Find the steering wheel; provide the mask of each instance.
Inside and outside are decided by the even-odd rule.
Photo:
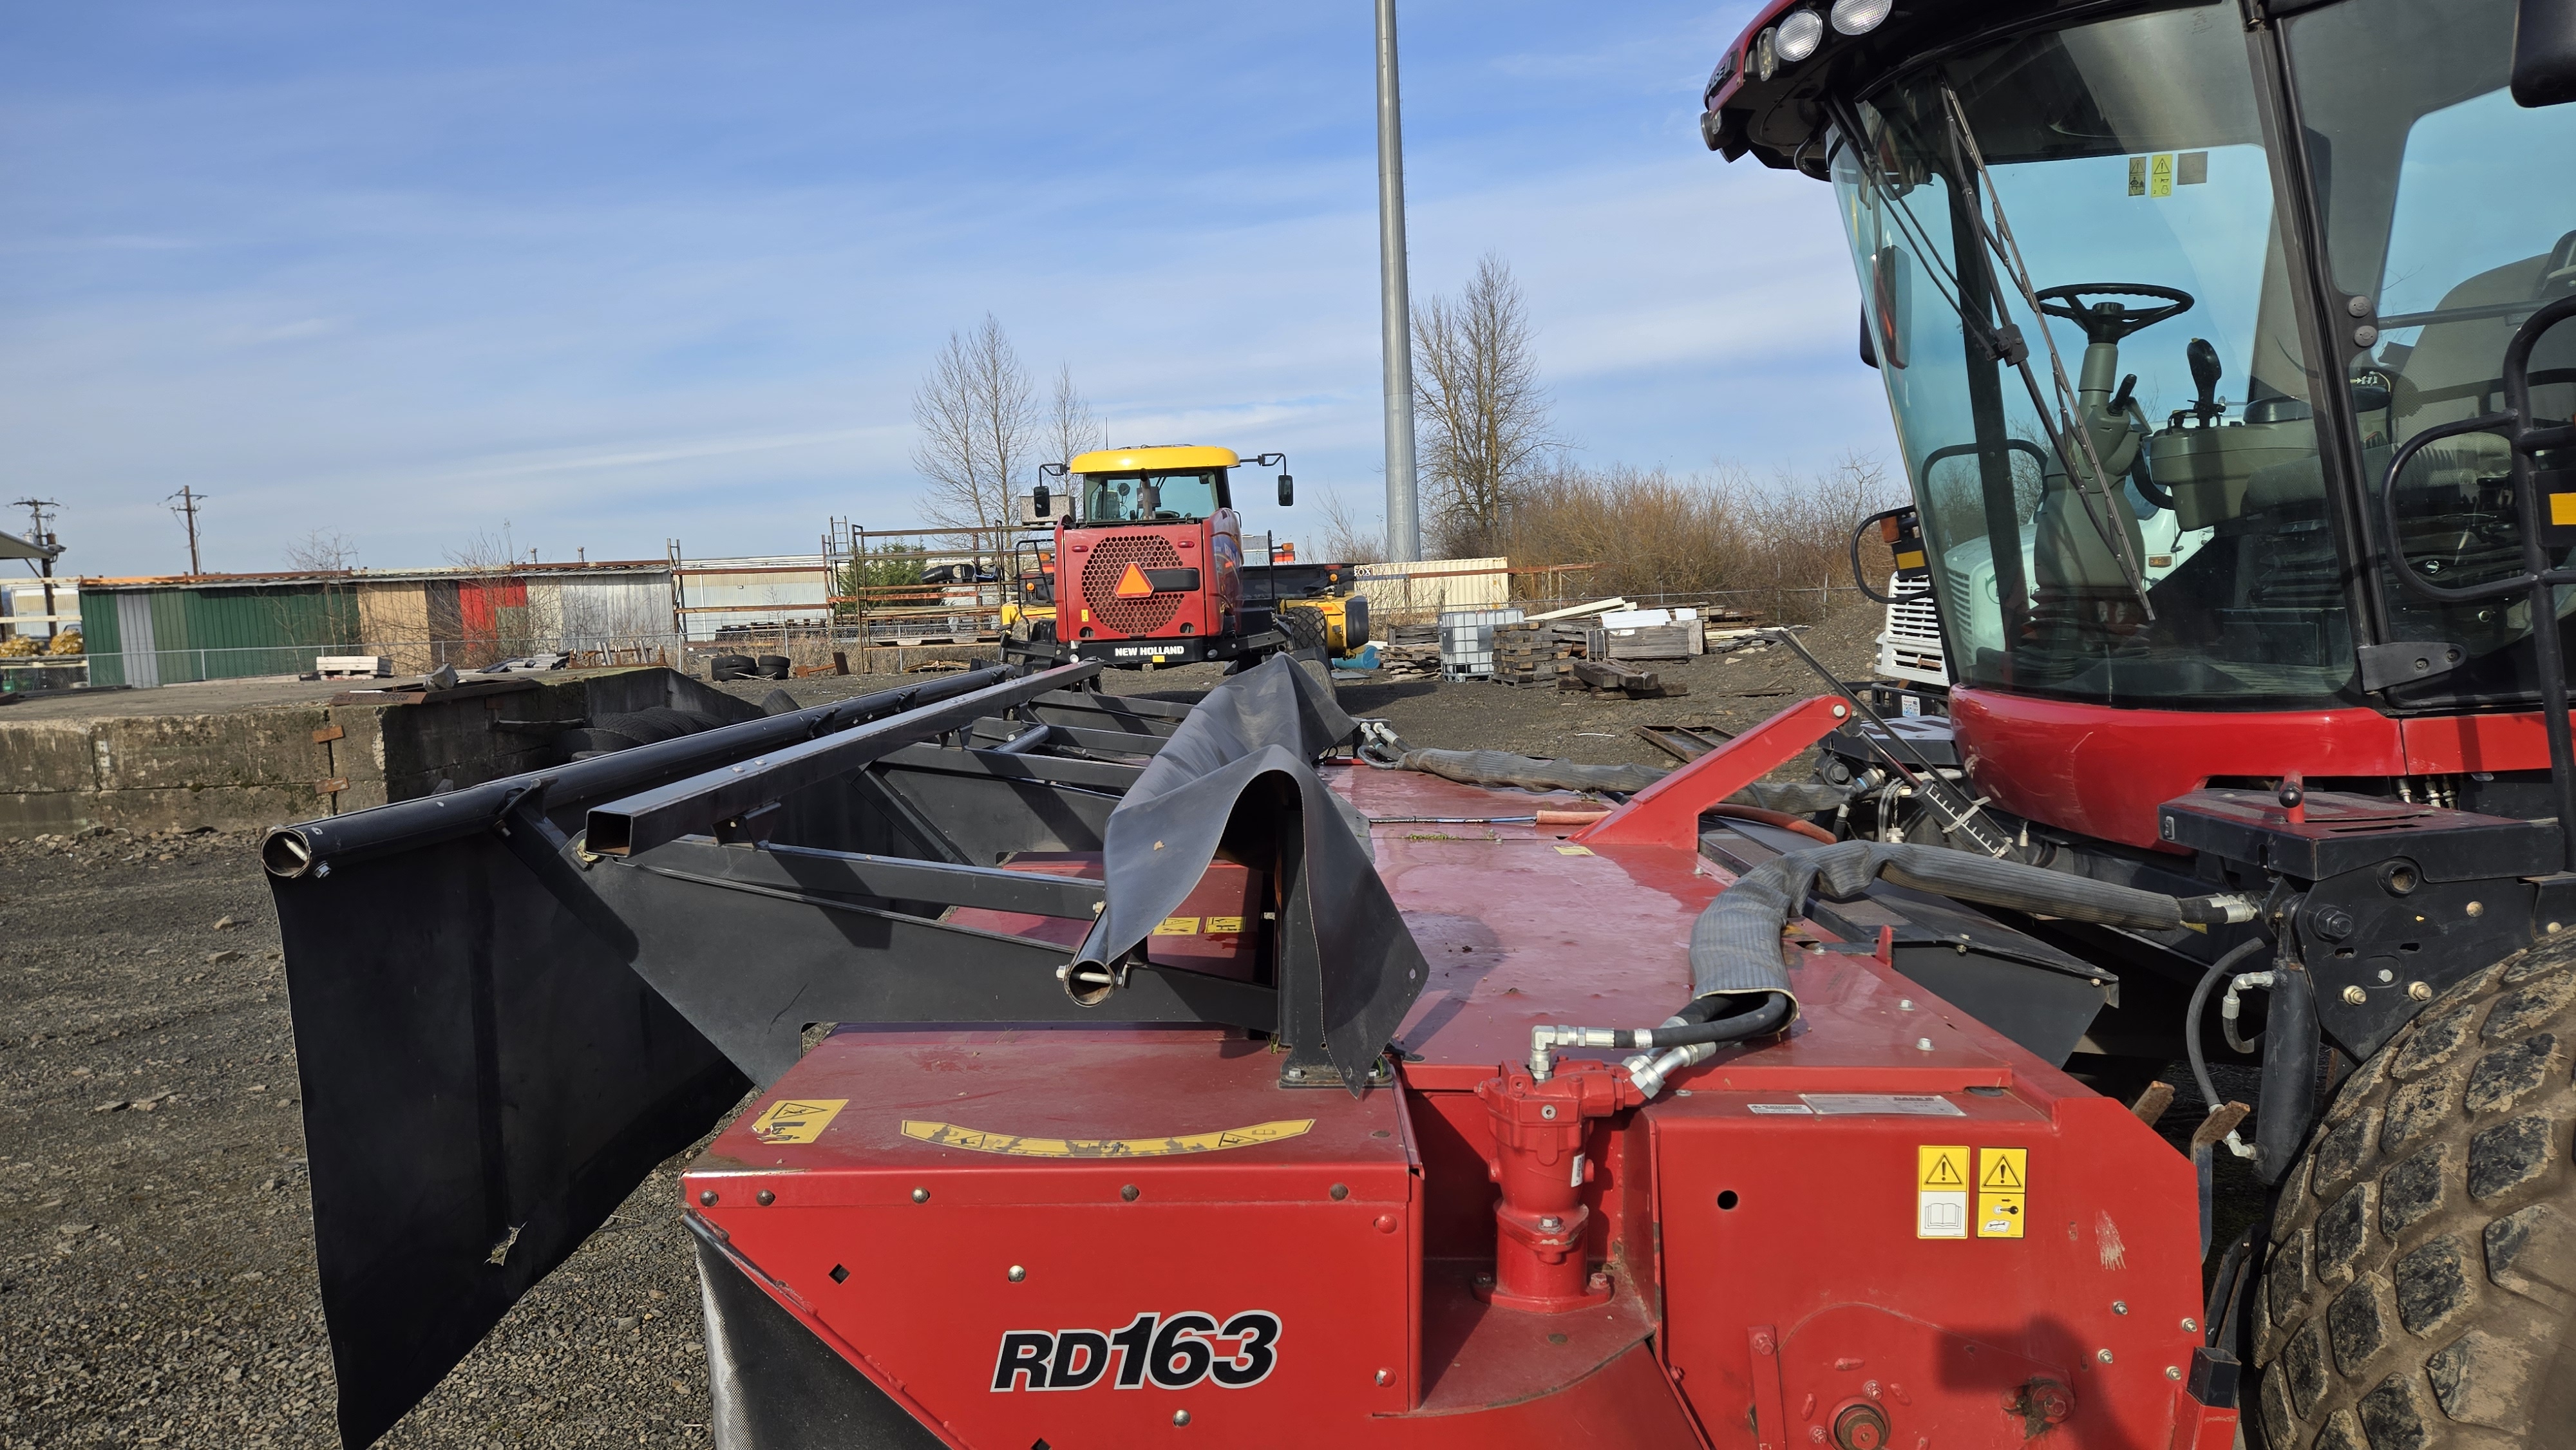
[[[2180,289],[2142,284],[2078,284],[2047,288],[2035,293],[2041,313],[2078,324],[2090,344],[2118,343],[2137,332],[2191,310],[2197,299]],[[2116,301],[2106,300],[2087,304],[2088,297],[2115,298],[2130,297],[2151,299],[2164,305],[2133,310]]]

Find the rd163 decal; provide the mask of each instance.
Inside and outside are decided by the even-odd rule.
[[[1137,1389],[1148,1385],[1177,1391],[1210,1379],[1223,1388],[1246,1388],[1262,1382],[1275,1366],[1281,1319],[1268,1311],[1246,1310],[1224,1320],[1196,1311],[1161,1316],[1147,1311],[1114,1333],[1087,1329],[1007,1331],[1001,1338],[992,1390],[1083,1390],[1107,1380],[1117,1389]]]

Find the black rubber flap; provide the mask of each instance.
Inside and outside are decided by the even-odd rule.
[[[1194,708],[1108,817],[1104,848],[1107,908],[1077,957],[1077,966],[1116,962],[1184,902],[1221,848],[1278,882],[1280,1033],[1294,1053],[1309,1030],[1355,1096],[1426,981],[1425,961],[1373,866],[1364,821],[1326,788],[1310,762],[1353,738],[1356,728],[1322,684],[1284,655],[1274,655],[1258,667],[1224,680]]]
[[[753,1279],[760,1271],[734,1254],[693,1214],[686,1220],[695,1238],[706,1326],[714,1443],[718,1450],[936,1450],[943,1442],[790,1313]]]
[[[362,1447],[384,1433],[452,1368],[527,1290],[571,1254],[656,1165],[700,1137],[749,1086],[732,1065],[487,832],[352,862],[319,877],[271,880],[283,932],[310,1171],[320,1289],[334,1361],[343,1444]]]

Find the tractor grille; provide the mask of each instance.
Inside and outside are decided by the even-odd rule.
[[[1114,592],[1130,564],[1143,571],[1181,567],[1179,556],[1167,537],[1151,534],[1110,535],[1094,547],[1082,570],[1081,592],[1100,627],[1128,636],[1147,636],[1169,623],[1181,607],[1182,596],[1176,593],[1121,598]]]

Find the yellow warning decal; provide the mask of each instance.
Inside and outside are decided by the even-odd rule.
[[[1594,854],[1589,848],[1579,845],[1557,845],[1554,849],[1560,854],[1570,856],[1589,856]]]
[[[2551,525],[2556,526],[2576,525],[2576,493],[2553,493],[2548,495]]]
[[[2028,1184],[2028,1150],[2024,1148],[1985,1148],[1979,1150],[1979,1188],[1976,1236],[1982,1238],[2023,1238],[2026,1218],[2024,1197]]]
[[[2151,198],[2169,198],[2173,195],[2175,159],[2173,153],[2160,153],[2152,156],[2150,160],[2149,194]]]
[[[1190,936],[1198,934],[1200,918],[1174,916],[1163,919],[1152,931],[1153,936]]]
[[[1205,933],[1211,935],[1241,934],[1243,930],[1243,918],[1236,916],[1210,916],[1205,919]]]
[[[781,1100],[772,1104],[753,1121],[751,1131],[757,1140],[766,1144],[812,1144],[847,1103],[847,1099],[825,1100]]]
[[[1921,1239],[1967,1239],[1970,1149],[1963,1145],[1918,1145],[1916,1236]]]
[[[2128,157],[2128,195],[2134,197],[2142,197],[2146,195],[2147,183],[2147,158],[2143,156]]]
[[[1893,556],[1898,569],[1916,569],[1924,567],[1927,557],[1920,551],[1906,551]]]
[[[941,1122],[906,1120],[900,1126],[905,1136],[934,1145],[986,1153],[1045,1158],[1086,1159],[1146,1157],[1192,1154],[1280,1142],[1309,1132],[1315,1119],[1273,1121],[1233,1129],[1160,1138],[1084,1140],[1030,1137],[982,1131]]]

